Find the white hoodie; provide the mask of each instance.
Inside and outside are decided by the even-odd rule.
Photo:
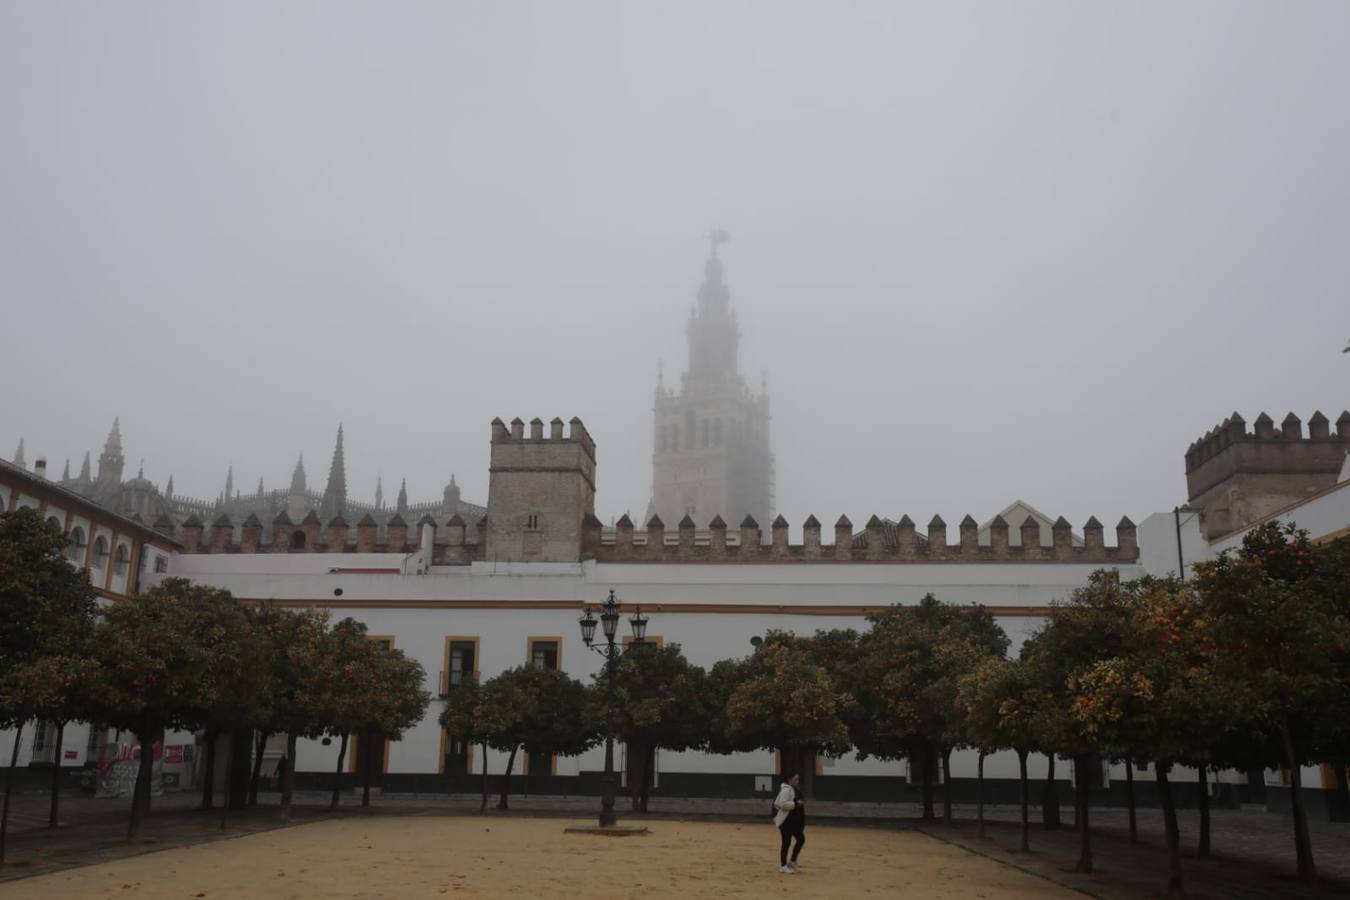
[[[773,820],[775,826],[781,826],[788,816],[789,812],[800,804],[795,799],[795,793],[793,787],[788,783],[784,781],[774,802],[774,806],[777,810]]]

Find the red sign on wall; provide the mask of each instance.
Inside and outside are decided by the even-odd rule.
[[[65,759],[77,759],[79,754],[77,750],[65,750],[63,754]]]

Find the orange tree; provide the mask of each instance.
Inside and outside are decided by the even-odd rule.
[[[1350,820],[1350,786],[1347,782],[1347,768],[1350,764],[1350,648],[1344,648],[1335,653],[1336,681],[1338,686],[1333,701],[1315,721],[1309,735],[1313,755],[1320,761],[1331,765],[1334,775],[1332,817],[1340,821]],[[1350,538],[1344,537],[1315,547],[1313,552],[1316,564],[1312,577],[1312,587],[1324,595],[1339,625],[1350,619]]]
[[[1320,558],[1305,532],[1290,524],[1267,523],[1248,532],[1238,550],[1223,553],[1217,560],[1196,565],[1196,579],[1204,614],[1211,624],[1219,651],[1214,658],[1220,680],[1241,690],[1245,711],[1264,731],[1277,739],[1281,763],[1289,775],[1298,871],[1301,879],[1312,883],[1317,876],[1309,838],[1301,766],[1315,760],[1315,736],[1332,734],[1340,729],[1318,726],[1346,709],[1346,656],[1350,649],[1350,624],[1347,620],[1344,580],[1319,575]]]
[[[96,720],[134,732],[140,745],[140,763],[128,831],[134,837],[149,806],[154,745],[168,728],[196,729],[209,720],[238,722],[249,715],[250,698],[246,696],[252,670],[259,665],[249,641],[235,630],[238,626],[233,598],[225,591],[194,585],[183,579],[169,579],[142,595],[125,598],[105,608],[93,643],[99,667]]]
[[[326,665],[318,672],[315,687],[316,722],[323,734],[340,741],[331,793],[330,808],[335,809],[339,806],[342,775],[351,736],[360,733],[369,717],[368,701],[375,688],[377,644],[368,638],[366,626],[350,617],[337,622],[320,640]]]
[[[630,645],[623,655],[605,664],[616,666],[615,738],[626,742],[628,777],[634,811],[646,811],[654,757],[658,748],[677,751],[701,747],[707,744],[709,721],[707,675],[702,668],[689,664],[677,643],[660,646],[649,642]],[[603,730],[606,706],[606,669],[601,669],[589,691],[587,717],[597,732]]]
[[[1067,602],[1053,604],[1047,622],[1023,647],[1023,658],[1038,689],[1037,724],[1040,744],[1052,761],[1055,754],[1073,758],[1076,784],[1076,826],[1080,832],[1080,852],[1076,870],[1090,873],[1093,866],[1088,818],[1093,773],[1106,749],[1095,733],[1081,728],[1074,715],[1075,696],[1069,684],[1073,675],[1101,660],[1120,655],[1129,635],[1129,616],[1136,599],[1135,591],[1121,583],[1117,572],[1102,569],[1090,574],[1087,584],[1074,590]],[[1059,807],[1051,770],[1046,807]]]
[[[280,815],[283,820],[290,819],[294,782],[294,773],[298,737],[318,737],[326,725],[322,720],[324,706],[335,683],[333,648],[328,629],[329,613],[311,608],[295,611],[264,605],[253,614],[255,627],[265,641],[269,683],[267,714],[259,726],[260,734],[285,733],[287,740],[284,767],[280,773],[281,806]],[[257,769],[255,760],[255,785]]]
[[[537,666],[522,666],[507,670],[484,683],[475,713],[473,728],[495,749],[509,754],[498,807],[507,809],[509,782],[516,755],[522,748],[536,759],[547,760],[556,754],[572,756],[582,753],[596,742],[596,731],[586,717],[587,690],[583,684],[562,672]]]
[[[850,699],[836,688],[825,668],[816,662],[806,644],[789,633],[770,631],[752,656],[739,660],[719,662],[710,675],[711,695],[715,711],[720,705],[721,715],[714,715],[710,746],[716,753],[766,749],[780,753],[782,772],[800,771],[809,796],[816,753],[842,754],[850,747],[849,734],[840,713]]]
[[[884,758],[909,757],[922,772],[923,818],[932,818],[935,763],[941,760],[944,776],[944,819],[951,822],[951,788],[950,755],[955,748],[969,742],[965,732],[966,706],[959,701],[959,682],[987,660],[1003,658],[1009,644],[1006,636],[986,609],[942,603],[929,594],[916,605],[895,605],[868,618],[872,627],[859,637],[856,662],[848,668],[848,685],[855,693],[856,706],[848,711],[859,753]]]
[[[12,752],[6,772],[4,805],[0,813],[0,863],[3,859],[10,798],[24,724],[34,718],[54,721],[57,729],[56,764],[53,768],[49,822],[53,828],[56,823],[63,724],[85,716],[84,699],[88,694],[89,644],[95,612],[95,594],[85,573],[69,564],[65,557],[66,540],[60,528],[45,521],[36,509],[0,513],[0,728],[14,728]]]
[[[500,729],[501,723],[490,720],[487,714],[488,710],[484,703],[484,687],[475,679],[466,679],[463,683],[452,687],[449,694],[444,699],[444,706],[437,720],[446,734],[464,740],[468,745],[479,744],[482,751],[481,795],[480,812],[486,810],[488,791],[487,764],[488,739],[491,733]]]
[[[316,730],[342,735],[342,748],[338,754],[338,771],[333,782],[332,807],[338,806],[338,794],[348,735],[355,734],[359,742],[360,807],[370,806],[370,780],[378,750],[385,741],[395,741],[422,719],[432,698],[425,688],[427,674],[417,660],[410,660],[403,652],[366,636],[366,626],[348,617],[333,628],[330,648],[335,668],[327,678],[321,668],[315,673],[325,695],[315,697]]]
[[[1029,853],[1029,790],[1027,770],[1027,757],[1037,744],[1036,716],[1037,712],[1036,686],[1029,677],[1026,665],[1019,660],[989,658],[959,680],[958,701],[963,705],[967,741],[979,751],[977,810],[979,836],[984,837],[983,766],[985,755],[1008,747],[1016,753],[1019,763],[1019,798],[1021,818],[1020,850]]]
[[[1212,742],[1211,730],[1223,722],[1236,722],[1241,716],[1242,701],[1231,688],[1219,681],[1213,627],[1192,587],[1176,579],[1143,579],[1126,585],[1137,599],[1128,613],[1125,636],[1107,657],[1087,662],[1067,678],[1075,723],[1085,737],[1111,756],[1154,760],[1160,799],[1163,807],[1169,866],[1168,895],[1183,894],[1179,833],[1169,774],[1175,762],[1201,756]]]

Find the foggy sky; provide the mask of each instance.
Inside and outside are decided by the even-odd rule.
[[[1017,497],[1069,520],[1138,518],[1185,500],[1183,452],[1226,415],[1337,413],[1350,402],[1349,330],[1350,238],[1350,5],[1343,2],[967,3],[13,3],[0,4],[0,454],[9,459],[20,436],[54,471],[100,447],[115,414],[121,416],[129,478],[143,456],[146,476],[194,497],[216,497],[231,463],[240,489],[284,487],[302,450],[313,487],[323,487],[337,423],[345,423],[349,497],[371,499],[380,474],[390,503],[405,475],[411,501],[435,499],[453,471],[468,501],[486,502],[489,420],[580,415],[598,442],[598,514],[644,513],[651,484],[651,404],[659,359],[671,384],[686,364],[683,330],[714,226],[732,232],[722,256],[742,330],[742,370],[754,385],[768,372],[779,503],[797,541],[804,517],[986,518]]]

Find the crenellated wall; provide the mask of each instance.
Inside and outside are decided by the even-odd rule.
[[[1083,546],[1074,546],[1071,524],[1061,517],[1053,524],[1051,545],[1041,545],[1039,521],[1029,515],[1018,527],[1022,545],[1009,543],[1010,525],[999,516],[991,523],[989,544],[979,543],[979,526],[969,514],[959,523],[955,543],[949,543],[947,524],[935,515],[922,535],[907,515],[891,525],[872,515],[860,536],[854,534],[852,524],[845,515],[835,523],[832,543],[822,542],[820,522],[812,515],[803,524],[801,544],[789,543],[789,525],[781,515],[772,523],[769,543],[763,543],[763,533],[753,518],[747,516],[732,534],[720,516],[713,519],[706,530],[699,530],[687,515],[671,535],[660,518],[654,515],[643,532],[636,531],[626,515],[608,530],[592,517],[583,525],[583,556],[603,562],[842,562],[921,563],[1044,562],[1120,564],[1139,560],[1136,526],[1125,516],[1115,528],[1115,546],[1106,546],[1103,526],[1093,517],[1083,527]],[[893,540],[886,539],[887,527],[893,528]]]
[[[1185,455],[1189,503],[1202,511],[1202,531],[1210,540],[1249,524],[1281,508],[1300,501],[1334,484],[1350,445],[1350,412],[1342,412],[1336,421],[1336,432],[1332,432],[1329,421],[1319,410],[1308,419],[1306,434],[1300,419],[1291,411],[1278,426],[1270,416],[1262,411],[1249,431],[1243,418],[1236,412],[1191,445]]]

